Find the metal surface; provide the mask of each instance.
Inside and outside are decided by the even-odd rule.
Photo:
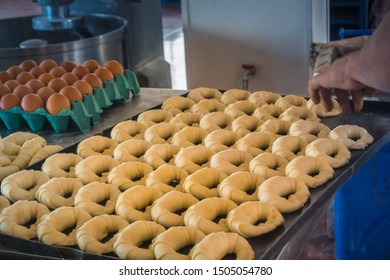
[[[66,60],[70,60],[79,64],[83,63],[86,59],[95,59],[102,63],[113,58],[123,63],[124,59],[123,48],[123,41],[125,28],[127,24],[126,20],[120,17],[100,14],[92,14],[84,16],[84,21],[83,28],[72,29],[64,31],[39,31],[33,30],[31,23],[32,17],[24,17],[0,20],[0,34],[8,40],[0,40],[0,69],[6,69],[13,65],[19,65],[23,60],[32,59],[38,62],[50,57],[60,63]],[[19,44],[29,39],[42,39],[48,41],[48,45],[28,48],[19,48]]]
[[[348,165],[335,170],[334,178],[329,181],[324,185],[312,190],[310,199],[303,209],[289,214],[284,214],[285,223],[272,232],[256,238],[248,239],[254,250],[257,259],[276,259],[281,252],[287,254],[284,250],[287,245],[295,240],[300,240],[309,234],[310,230],[300,230],[318,217],[339,188],[350,178],[370,159],[383,147],[390,142],[390,103],[366,101],[363,112],[323,119],[323,123],[333,128],[341,124],[356,124],[365,128],[375,139],[374,143],[365,150],[352,151],[352,157]],[[148,109],[158,106],[168,97],[185,94],[185,91],[161,89],[152,89],[142,88],[140,95],[123,104],[119,104],[108,109],[102,117],[102,122],[98,125],[94,126],[90,132],[83,134],[76,131],[56,134],[51,131],[44,131],[38,132],[52,144],[59,144],[65,147],[70,147],[65,151],[74,152],[79,141],[95,134],[102,134],[108,136],[111,128],[119,122],[133,117]],[[70,248],[56,248],[37,242],[21,241],[32,246],[19,245],[19,239],[7,236],[0,235],[0,249],[11,251],[22,251],[28,254],[35,252],[35,254],[52,258],[98,258],[109,259],[113,256],[96,256],[84,254],[78,250]],[[2,129],[1,133],[3,137],[11,132]],[[40,162],[32,168],[40,168]],[[288,252],[289,256],[293,256],[295,252]],[[46,252],[50,251],[50,255]]]

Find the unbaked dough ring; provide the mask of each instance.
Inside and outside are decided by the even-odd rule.
[[[173,125],[169,123],[162,122],[162,123],[155,124],[147,128],[145,132],[144,139],[145,140],[150,142],[154,144],[158,144],[171,143],[171,141],[176,132],[179,132],[178,128]]]
[[[189,126],[198,127],[200,122],[200,120],[202,117],[202,115],[197,113],[185,112],[186,113],[181,113],[177,114],[174,118],[171,119],[169,123],[175,126],[179,131],[184,128]]]
[[[206,167],[200,169],[188,176],[183,184],[183,191],[191,194],[198,199],[201,199],[213,197],[218,197],[218,187],[220,184],[227,176],[226,174],[219,170]]]
[[[148,127],[149,127],[155,124],[165,122],[169,122],[173,117],[172,113],[169,112],[164,110],[159,109],[155,109],[153,110],[149,110],[142,113],[137,117],[137,121],[142,123]]]
[[[233,117],[235,119],[241,116],[248,115],[246,116],[251,116],[255,111],[257,109],[256,105],[251,102],[247,100],[240,100],[242,101],[237,101],[234,103],[227,105],[224,112],[229,115]]]
[[[181,148],[179,146],[165,143],[167,144],[156,144],[147,150],[144,156],[145,162],[152,166],[155,169],[164,164],[174,164],[176,155],[178,154]]]
[[[226,107],[224,104],[214,99],[206,99],[199,102],[192,106],[191,110],[193,113],[197,113],[202,115],[203,116],[209,113],[216,112],[224,112]]]
[[[277,93],[266,91],[255,91],[257,92],[253,92],[249,97],[248,100],[253,103],[258,107],[260,107],[267,104],[274,104],[277,100],[281,98],[281,95]]]
[[[329,117],[338,116],[342,113],[342,109],[340,105],[335,99],[331,99],[332,105],[332,109],[331,111],[327,111],[322,103],[316,104],[310,99],[309,99],[307,103],[307,107],[316,113],[318,117]]]
[[[261,176],[266,179],[276,176],[285,176],[285,168],[289,161],[283,157],[276,154],[273,154],[269,152],[265,152],[260,154],[250,161],[249,168],[250,172],[255,173]]]
[[[303,96],[293,95],[295,94],[291,94],[287,95],[282,97],[283,98],[278,99],[276,103],[275,104],[280,107],[284,110],[288,109],[288,108],[293,106],[302,107],[306,107],[307,103],[307,101]]]
[[[231,148],[235,148],[236,142],[240,139],[240,135],[232,131],[226,130],[220,129],[222,130],[215,130],[211,132],[205,137],[204,142],[205,147],[208,148],[215,153],[217,153],[223,150],[229,149]]]
[[[225,113],[221,112],[212,112],[202,117],[200,121],[200,127],[207,130],[209,132],[219,129],[231,129],[231,126],[234,119],[229,115]]]
[[[253,159],[252,155],[246,152],[241,151],[234,149],[228,149],[219,152],[212,156],[210,162],[210,167],[215,168],[223,172],[228,175],[232,174],[238,171],[249,171],[249,162]]]
[[[310,193],[308,188],[304,182],[300,180],[294,178],[279,176],[275,176],[266,180],[260,185],[258,194],[260,202],[274,206],[282,213],[286,213],[293,212],[303,207],[310,197]]]
[[[113,252],[113,245],[117,239],[118,233],[128,225],[126,221],[120,217],[115,215],[109,215],[105,214],[103,215],[94,217],[86,222],[77,230],[76,234],[76,238],[77,244],[82,251],[98,255],[105,254]],[[105,242],[101,242],[110,234],[114,234],[112,238]]]
[[[374,141],[374,138],[369,134],[365,128],[356,125],[352,125],[346,124],[348,125],[340,125],[333,129],[329,134],[329,138],[334,139],[340,141],[349,149],[364,149],[370,144]]]
[[[83,158],[86,158],[93,155],[102,155],[113,156],[113,152],[116,147],[117,147],[118,143],[114,140],[110,138],[99,135],[96,135],[83,140],[78,144],[77,149],[77,154]]]
[[[154,221],[160,224],[166,228],[177,226],[184,226],[184,221],[183,217],[187,209],[191,206],[199,202],[197,198],[190,194],[177,191],[172,191],[163,195],[163,196],[156,200],[151,209],[151,216]],[[179,210],[182,214],[176,214]]]
[[[305,120],[320,121],[320,120],[314,112],[306,107],[298,107],[294,106],[286,109],[278,118],[287,121],[294,122],[300,120]]]
[[[229,230],[226,223],[226,218],[221,218],[222,217],[226,217],[230,211],[237,207],[237,204],[230,200],[226,198],[216,197],[206,198],[202,200],[188,208],[184,216],[184,222],[187,227],[191,227],[196,228],[200,230],[207,235],[213,232],[223,231],[228,232]],[[220,218],[219,221],[214,223],[214,221],[217,217]]]
[[[223,180],[219,185],[218,190],[220,197],[224,197],[229,199],[239,205],[247,201],[258,201],[258,188],[265,179],[261,176],[257,174],[246,171],[239,171],[232,174]]]
[[[104,155],[94,155],[84,159],[77,164],[75,168],[75,173],[77,178],[81,180],[83,184],[87,184],[93,182],[98,182],[107,183],[107,177],[110,171],[120,163],[111,157]]]
[[[149,148],[153,146],[154,145],[150,142],[144,140],[138,139],[130,139],[121,143],[115,148],[114,153],[113,155],[116,160],[121,163],[126,162],[135,162],[139,161],[140,162],[144,162],[144,156],[146,152]]]
[[[245,115],[235,119],[232,123],[231,130],[242,136],[244,136],[252,132],[253,132],[257,131],[263,122],[263,121],[253,116],[249,116]]]
[[[147,128],[146,125],[141,122],[139,122],[132,120],[128,120],[119,123],[113,127],[110,134],[112,139],[116,141],[117,143],[121,143],[127,140],[132,139],[143,139],[146,128]]]
[[[116,208],[116,213],[123,218],[129,222],[134,222],[138,220],[152,220],[151,215],[151,208],[153,203],[164,194],[157,189],[147,186],[135,186],[131,188],[120,194],[117,201]]]
[[[28,166],[30,166],[54,154],[63,150],[63,147],[59,145],[46,145],[37,151],[33,156],[28,164]]]
[[[199,127],[190,127],[190,126],[182,129],[175,134],[172,139],[171,143],[178,146],[183,147],[181,148],[190,146],[199,145],[203,144],[206,137],[208,133],[207,130],[203,129]]]
[[[305,150],[308,143],[306,140],[298,136],[297,136],[285,135],[287,136],[282,136],[278,138],[273,142],[272,149],[272,153],[279,155],[285,158],[289,161],[290,161],[294,158],[301,155],[305,155]]]
[[[222,94],[221,101],[221,102],[227,106],[238,101],[245,100],[247,100],[251,94],[250,92],[245,90],[239,89],[231,89],[226,91]]]
[[[180,113],[184,112],[188,112],[195,103],[193,100],[185,97],[179,96],[173,96],[163,101],[162,106],[162,110],[168,111],[169,112],[174,116]]]
[[[173,190],[182,191],[182,186],[188,174],[186,171],[176,166],[168,164],[163,164],[149,174],[146,179],[146,185],[155,188],[159,189],[163,194],[173,191]]]
[[[0,215],[2,211],[2,210],[7,207],[11,205],[10,201],[5,197],[1,195],[0,196]]]
[[[50,178],[59,177],[76,178],[75,171],[75,166],[83,159],[79,155],[70,153],[59,153],[50,156],[45,160],[42,166],[42,171],[47,174]]]
[[[265,234],[274,230],[275,228],[284,223],[284,219],[282,215],[276,207],[269,205],[261,203],[258,201],[250,201],[241,204],[236,208],[229,212],[227,219],[227,223],[231,231],[237,233],[246,238],[256,237]],[[259,220],[261,223],[257,224]]]
[[[213,88],[201,87],[197,87],[199,88],[192,89],[187,96],[190,100],[191,99],[197,103],[205,99],[207,100],[212,99],[219,101],[221,100],[222,94],[219,90]]]
[[[2,210],[0,214],[0,232],[4,234],[9,235],[28,240],[33,239],[37,237],[37,226],[39,222],[41,217],[50,212],[46,206],[35,201],[20,200],[16,202]],[[36,222],[28,227],[24,226],[25,225],[32,221]]]
[[[196,146],[191,146],[181,149],[175,158],[175,165],[185,170],[190,174],[191,174],[200,169],[204,167],[209,167],[211,158],[214,153],[209,149],[202,145],[198,145]]]
[[[82,209],[86,211],[92,216],[97,216],[105,214],[110,214],[114,213],[115,209],[116,203],[121,192],[116,186],[109,184],[97,182],[92,182],[82,187],[77,193],[75,197],[74,202],[75,207]]]
[[[291,127],[292,123],[292,122],[282,120],[278,119],[268,119],[270,120],[266,120],[260,127],[259,132],[267,132],[275,134],[281,136],[288,135],[290,127]]]
[[[79,228],[86,222],[93,218],[91,215],[82,209],[73,207],[64,207],[66,206],[55,209],[53,212],[43,216],[37,227],[37,235],[39,240],[44,243],[49,245],[62,246],[73,246],[77,245],[76,238],[76,233]],[[71,229],[70,228],[74,228],[70,233],[66,234],[62,231]]]
[[[191,255],[184,254],[177,252],[181,249],[188,246],[198,244],[206,236],[199,230],[195,228],[181,226],[177,227],[172,227],[158,235],[153,241],[151,247],[153,250],[157,260],[191,260]]]
[[[231,254],[235,254],[237,260],[252,260],[255,258],[255,254],[251,246],[247,240],[241,236],[236,233],[230,232],[215,232],[208,235],[200,242],[193,248],[191,255],[193,260],[221,260],[227,255]]]
[[[148,164],[139,162],[124,162],[117,166],[112,169],[109,174],[107,179],[109,183],[117,187],[122,192],[136,185],[144,185],[147,177],[153,170],[152,166]]]
[[[130,224],[120,231],[115,242],[113,246],[115,252],[121,259],[136,260],[156,260],[153,250],[149,247],[150,248],[141,248],[142,243],[152,240],[160,234],[165,231],[164,227],[152,221],[137,221]]]
[[[35,200],[35,194],[40,186],[49,181],[49,177],[41,171],[33,170],[23,170],[10,175],[4,179],[1,183],[1,194],[9,200],[13,202],[20,200]]]
[[[326,125],[317,121],[305,120],[298,120],[291,124],[289,131],[289,134],[293,136],[299,136],[303,138],[309,143],[317,139],[318,138],[327,138],[329,134],[330,130]]]
[[[274,104],[266,104],[256,109],[252,115],[252,116],[257,118],[260,120],[265,121],[271,119],[278,119],[279,117],[284,111],[283,109],[279,107]]]
[[[64,206],[74,206],[74,198],[79,190],[83,185],[79,179],[73,178],[68,178],[64,177],[56,178],[57,177],[51,179],[39,187],[35,195],[35,197],[38,201],[46,206],[51,209],[55,209]]]
[[[324,160],[328,162],[332,168],[338,168],[343,166],[347,164],[351,157],[351,153],[345,145],[340,141],[335,140],[326,138],[322,138],[312,141],[306,148],[305,155],[310,156],[317,157]]]
[[[273,143],[278,137],[278,135],[272,133],[266,132],[253,132],[246,135],[237,142],[236,147],[237,150],[246,152],[250,153],[253,157],[255,157],[260,154],[266,152],[271,152]]]

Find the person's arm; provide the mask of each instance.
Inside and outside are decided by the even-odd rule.
[[[352,111],[349,99],[349,93],[352,97],[354,111],[360,111],[363,105],[363,97],[368,94],[372,93],[372,88],[386,92],[390,92],[390,12],[388,11],[384,17],[380,25],[359,51],[347,55],[337,60],[323,72],[309,80],[308,87],[308,93],[315,104],[322,102],[328,110],[332,109],[331,99],[332,89],[337,97],[339,102],[343,109],[344,113],[348,113]]]

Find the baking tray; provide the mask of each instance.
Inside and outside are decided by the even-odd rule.
[[[289,241],[301,234],[301,229],[310,221],[318,217],[340,187],[350,178],[367,162],[387,144],[390,142],[390,103],[386,102],[366,101],[362,112],[321,119],[322,122],[332,128],[342,124],[355,124],[364,127],[375,139],[373,143],[364,150],[353,150],[350,162],[345,166],[335,170],[334,177],[324,185],[318,188],[310,190],[311,194],[310,200],[306,203],[304,207],[298,211],[283,215],[285,219],[285,223],[270,233],[254,238],[248,239],[255,253],[256,259],[275,259]],[[2,251],[9,252],[10,256],[14,253],[16,258],[24,255],[28,258],[34,257],[52,259],[117,259],[116,255],[99,255],[87,254],[75,248],[50,246],[34,240],[30,241],[0,234],[0,256]],[[123,119],[124,115],[119,115],[123,118],[112,123],[110,126],[93,135],[99,134],[105,136],[109,136],[112,128],[120,121],[128,119],[136,119],[138,115],[148,109],[133,108],[137,113]],[[183,91],[164,90],[165,95],[159,97],[165,100],[168,96],[183,95]],[[77,142],[64,149],[63,152],[75,153],[79,142]],[[29,167],[28,169],[40,169],[43,160]],[[160,108],[162,101],[160,103],[146,108],[151,109]],[[148,97],[155,101],[148,103],[149,105],[156,102],[152,95]],[[118,113],[125,109],[123,108],[117,108]],[[141,100],[139,104],[146,105]]]

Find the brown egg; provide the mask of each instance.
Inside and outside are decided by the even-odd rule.
[[[41,98],[44,102],[45,103],[46,103],[48,98],[55,93],[54,89],[47,87],[43,87],[39,89],[36,94],[41,97]]]
[[[77,65],[77,64],[71,61],[65,61],[60,65],[68,72],[72,72],[72,71]]]
[[[92,87],[92,88],[103,87],[103,83],[101,79],[95,74],[94,73],[90,73],[86,75],[81,79],[89,83]]]
[[[64,109],[71,109],[71,105],[70,102],[67,97],[62,94],[58,93],[55,93],[49,97],[46,103],[46,110],[51,114],[57,114],[60,112]]]
[[[37,95],[33,93],[31,94],[25,95],[21,101],[21,108],[26,112],[33,112],[37,110],[38,108],[42,108],[44,105],[44,103],[40,96]]]
[[[26,85],[19,85],[14,89],[13,94],[19,97],[20,100],[22,100],[24,96],[28,95],[26,94],[34,93],[33,89],[30,86]]]
[[[3,84],[0,84],[0,100],[2,96],[3,97],[5,94],[12,93],[12,92],[9,87]]]
[[[45,86],[41,80],[37,79],[32,79],[25,84],[29,86],[33,89],[34,93],[38,93],[36,92],[41,88]]]
[[[26,84],[29,81],[36,78],[35,77],[35,76],[29,72],[24,71],[22,72],[21,73],[17,75],[16,80],[22,84]]]
[[[33,60],[29,59],[31,60],[25,60],[22,62],[21,62],[19,66],[25,71],[29,71],[33,68],[37,66],[37,63]]]
[[[14,79],[12,75],[6,71],[1,71],[0,74],[0,79],[2,83],[4,83],[9,80],[13,80]]]
[[[12,92],[13,91],[14,91],[16,87],[20,85],[20,83],[16,80],[9,80],[4,83],[4,84],[8,86]]]
[[[8,74],[9,72],[13,77],[13,79],[17,79],[16,78],[20,73],[24,71],[20,66],[17,66],[16,65],[9,67],[7,70]]]
[[[56,61],[52,59],[46,59],[42,61],[39,65],[41,67],[47,72],[48,72],[57,65]]]
[[[106,69],[108,68],[102,67],[98,69],[94,72],[94,73],[99,76],[99,78],[103,81],[110,80],[114,80],[114,77],[110,70]]]
[[[48,73],[44,73],[42,74],[38,77],[39,81],[40,79],[42,83],[43,82],[44,85],[47,86],[51,80],[55,78],[52,74]]]
[[[20,99],[15,95],[11,93],[10,93],[3,96],[0,101],[0,109],[3,110],[9,110],[16,106],[19,106],[20,104]]]
[[[100,66],[99,62],[93,59],[91,59],[84,61],[84,63],[82,65],[88,68],[90,71],[92,73],[97,70]]]
[[[36,66],[32,68],[29,72],[34,75],[35,78],[39,78],[42,74],[47,73],[43,68],[39,66]]]
[[[78,66],[76,66],[72,71],[72,73],[76,75],[81,79],[87,74],[91,72],[90,71],[87,67],[80,65]]]
[[[68,72],[64,74],[60,77],[63,79],[67,82],[68,85],[73,85],[73,83],[79,80],[80,80],[77,75]]]
[[[62,88],[60,92],[62,94],[67,97],[70,102],[75,101],[82,101],[82,95],[79,89],[73,86],[67,86],[63,88]]]
[[[109,70],[110,70],[113,75],[120,74],[118,75],[123,75],[124,73],[124,69],[122,65],[118,61],[114,60],[109,60],[103,65]]]
[[[55,67],[51,69],[49,73],[58,78],[62,76],[64,74],[68,72],[63,67],[59,66],[55,66]]]
[[[48,84],[48,87],[50,87],[54,89],[57,93],[64,87],[68,85],[66,81],[61,78],[56,78],[52,79]]]
[[[72,85],[79,89],[82,94],[91,94],[93,93],[93,89],[91,85],[87,82],[83,80],[78,80]]]

